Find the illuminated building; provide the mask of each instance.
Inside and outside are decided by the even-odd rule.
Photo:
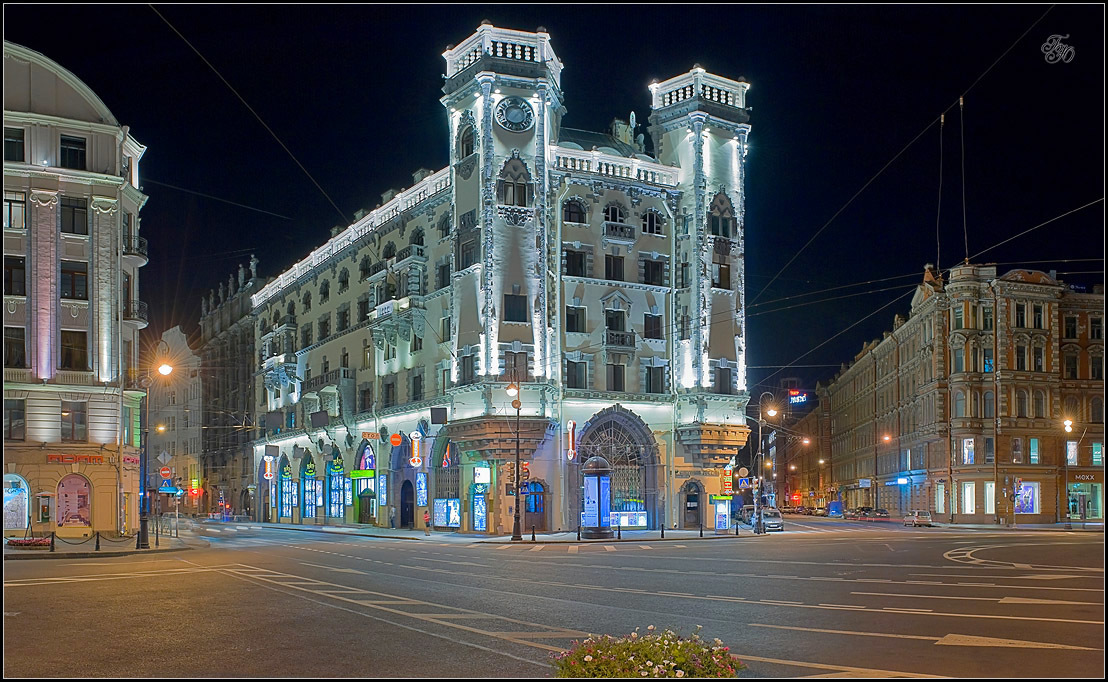
[[[160,494],[151,511],[166,513],[178,511],[182,514],[196,514],[200,509],[201,495],[188,494],[188,490],[199,490],[198,484],[201,474],[199,462],[203,432],[201,426],[204,402],[201,397],[201,357],[189,346],[189,341],[178,326],[164,332],[161,337],[164,344],[164,358],[158,358],[173,365],[173,373],[151,384],[148,395],[149,407],[148,424],[149,452],[147,489],[159,489],[166,479],[159,473],[163,466],[170,470],[169,487],[185,489],[187,493],[176,502],[168,495]]]
[[[520,438],[531,481],[522,526],[539,530],[576,529],[580,516],[580,462],[600,453],[612,463],[613,509],[617,523],[639,527],[715,525],[708,498],[722,492],[724,469],[748,438],[744,299],[744,189],[748,132],[747,83],[716,76],[699,67],[649,87],[651,156],[634,114],[602,133],[568,129],[560,63],[547,33],[504,30],[485,24],[458,46],[447,48],[443,105],[449,127],[449,165],[437,171],[418,170],[409,189],[385,192],[377,209],[359,212],[356,220],[253,296],[260,356],[256,382],[267,436],[255,444],[255,464],[273,519],[315,524],[340,519],[388,525],[391,508],[399,525],[409,525],[429,507],[438,527],[456,520],[465,531],[508,532],[515,497],[508,491],[516,440],[514,410],[505,389],[513,379],[521,384]],[[566,424],[577,423],[577,458],[568,461]],[[432,407],[446,407],[448,423],[440,427],[430,415]]]
[[[136,381],[138,331],[147,325],[147,306],[139,297],[138,270],[148,261],[146,240],[140,235],[139,213],[147,198],[140,190],[139,162],[145,150],[115,118],[98,96],[69,71],[37,52],[4,42],[4,186],[5,330],[4,421],[5,501],[22,496],[35,532],[57,531],[60,536],[82,537],[97,532],[131,531],[137,527],[139,472],[139,408],[143,392]],[[5,513],[5,532],[23,532],[26,523]]]

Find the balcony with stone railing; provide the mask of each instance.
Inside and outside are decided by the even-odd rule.
[[[482,70],[495,70],[513,74],[516,70],[545,66],[550,72],[556,87],[560,87],[560,74],[563,66],[551,47],[549,35],[544,32],[529,32],[498,28],[488,24],[482,24],[475,33],[460,44],[447,50],[443,55],[446,60],[446,91],[451,92],[475,73]]]
[[[598,151],[585,151],[559,147],[552,147],[551,155],[555,169],[577,173],[586,173],[670,187],[677,186],[679,179],[676,169],[654,162],[641,159],[616,156]]]
[[[621,331],[605,329],[605,346],[610,348],[635,349],[635,333],[632,331]]]
[[[620,223],[606,221],[604,224],[604,236],[607,240],[623,242],[630,244],[634,242],[637,236],[635,228],[632,226]]]
[[[143,329],[148,326],[148,303],[138,300],[129,300],[123,302],[123,313],[122,317],[124,322],[134,325],[138,329]]]
[[[338,387],[348,382],[351,384],[355,381],[356,370],[349,368],[341,367],[311,378],[305,382],[305,393],[317,392],[322,389],[333,386]]]
[[[146,265],[149,261],[148,254],[148,240],[142,237],[131,235],[123,236],[122,253],[125,261],[134,266],[139,267]]]
[[[699,103],[713,105],[723,108],[746,112],[745,95],[750,85],[743,81],[736,81],[712,74],[699,67],[695,67],[688,72],[662,82],[649,85],[652,95],[652,108],[656,110],[678,104],[695,98]]]

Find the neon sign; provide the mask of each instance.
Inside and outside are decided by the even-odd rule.
[[[568,440],[567,460],[572,462],[575,458],[577,453],[576,450],[576,440],[575,436],[576,422],[572,420],[568,420],[566,425]]]
[[[797,389],[789,389],[789,404],[799,404],[807,402],[808,394]]]

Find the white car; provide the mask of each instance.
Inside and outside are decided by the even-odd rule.
[[[904,526],[923,526],[932,527],[932,517],[930,511],[916,510],[912,510],[905,515],[904,520]]]

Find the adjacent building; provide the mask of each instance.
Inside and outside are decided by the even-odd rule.
[[[820,408],[798,427],[818,438],[819,458],[830,448],[828,471],[811,466],[811,456],[796,459],[805,464],[797,480],[816,495],[824,491],[824,479],[847,508],[866,505],[889,510],[894,515],[913,509],[929,509],[938,520],[957,523],[1040,523],[1086,519],[1104,520],[1104,460],[1103,289],[1099,285],[1091,292],[1068,286],[1049,273],[1017,268],[999,276],[995,265],[963,264],[950,269],[948,280],[929,265],[914,297],[909,317],[896,316],[893,330],[868,344],[825,386],[818,387]]]
[[[5,532],[57,532],[60,537],[82,537],[97,532],[129,532],[137,527],[139,496],[139,406],[144,392],[137,383],[138,331],[147,325],[147,309],[139,294],[139,269],[148,262],[146,239],[140,236],[140,212],[147,198],[140,190],[139,164],[145,150],[80,78],[40,53],[4,42],[4,456]]]
[[[263,518],[309,524],[336,520],[411,526],[429,509],[436,527],[493,533],[510,531],[518,499],[523,529],[576,529],[582,518],[580,463],[599,454],[613,466],[611,524],[642,528],[726,524],[725,467],[747,441],[743,234],[749,85],[696,68],[649,87],[652,104],[644,134],[633,113],[601,133],[566,127],[566,95],[561,88],[562,65],[547,34],[484,26],[445,53],[444,110],[450,141],[445,168],[415,172],[411,188],[385,192],[381,205],[334,231],[332,238],[252,296],[257,348],[255,410],[265,416],[265,436],[254,444]],[[516,495],[515,458],[521,452],[525,495]],[[507,389],[518,384],[518,410]]]
[[[201,511],[200,465],[203,408],[200,355],[191,348],[186,334],[177,326],[163,333],[156,357],[172,366],[172,372],[151,383],[148,396],[149,410],[145,427],[148,435],[148,473],[145,485],[155,501],[152,508],[155,513],[177,512],[194,516]],[[184,490],[184,495],[159,493],[162,488]]]

